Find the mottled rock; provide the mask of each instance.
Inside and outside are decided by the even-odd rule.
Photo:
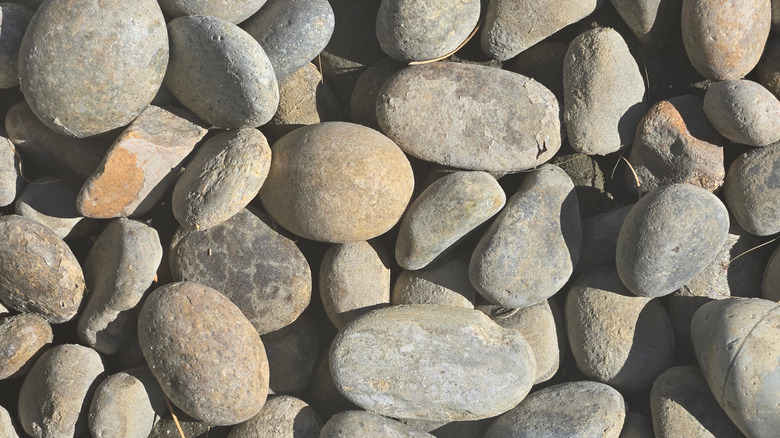
[[[427,433],[416,429],[403,423],[366,411],[346,411],[334,415],[323,427],[320,434],[320,438],[354,438],[363,437],[386,438],[430,438],[434,436]]]
[[[780,100],[780,38],[775,37],[768,41],[761,60],[756,67],[757,78],[759,83],[774,94]],[[773,0],[773,5],[777,5],[778,9],[777,16],[780,22],[780,0],[776,1]]]
[[[480,311],[449,306],[427,305],[405,305],[376,310],[352,322],[337,335],[331,347],[330,365],[335,384],[346,397],[361,407],[390,417],[447,421],[473,420],[494,416],[507,411],[523,399],[530,389],[536,373],[536,366],[532,350],[519,332],[501,328]],[[491,373],[483,372],[487,366]],[[472,353],[463,355],[465,349]]]
[[[236,24],[242,22],[251,16],[261,8],[266,2],[266,0],[239,0],[223,1],[201,0],[159,0],[160,6],[165,12],[174,17],[178,17],[188,15],[205,15],[215,17]]]
[[[550,90],[533,80],[511,72],[479,65],[445,62],[406,67],[386,82],[377,99],[377,119],[383,131],[407,153],[423,160],[454,167],[471,170],[514,172],[531,168],[548,161],[561,147],[561,133],[559,103]]]
[[[535,80],[542,84],[554,93],[559,102],[563,102],[563,66],[564,58],[568,48],[568,44],[559,42],[541,42],[525,50],[518,55],[509,65],[510,70]]]
[[[19,85],[18,65],[19,53],[19,49],[26,30],[34,13],[33,11],[21,5],[10,3],[3,3],[0,7],[0,20],[2,20],[2,25],[0,28],[0,89],[4,89],[14,87]]]
[[[655,438],[652,424],[644,415],[637,412],[629,412],[626,416],[623,427],[619,436],[619,438]]]
[[[278,85],[271,63],[260,44],[250,35],[232,23],[213,17],[198,15],[176,18],[168,24],[171,48],[170,59],[165,77],[165,83],[175,97],[186,107],[215,128],[231,129],[258,127],[271,119],[279,103]]]
[[[544,165],[526,176],[517,192],[509,200],[505,208],[492,223],[477,245],[472,255],[469,270],[470,279],[477,291],[491,302],[510,308],[521,308],[542,302],[557,292],[568,281],[579,258],[582,232],[577,199],[572,182],[562,169],[552,165]]]
[[[79,213],[76,207],[76,202],[81,186],[81,182],[64,175],[39,178],[25,186],[15,203],[15,213],[19,215],[36,221],[44,225],[56,234],[60,239],[73,239],[84,236],[93,230],[98,224],[97,220],[86,218]]]
[[[136,118],[151,101],[162,84],[169,58],[168,36],[163,15],[156,1],[144,0],[129,2],[120,0],[94,1],[69,0],[44,3],[37,11],[29,25],[19,51],[19,73],[22,91],[33,112],[50,128],[62,134],[77,137],[87,137],[103,133],[126,125]]]
[[[392,305],[409,304],[432,304],[458,306],[468,308],[473,308],[477,293],[471,284],[468,275],[469,259],[461,255],[456,255],[419,270],[413,271],[405,270],[398,276],[392,290],[391,301]]]
[[[51,324],[61,323],[73,319],[79,309],[85,290],[84,276],[76,258],[67,245],[46,227],[30,219],[15,215],[0,216],[0,298],[8,307],[20,312],[36,313],[42,316]]]
[[[405,67],[405,65],[390,58],[385,57],[376,64],[366,69],[357,80],[353,91],[350,98],[350,121],[361,124],[372,128],[379,129],[379,125],[376,115],[376,104],[377,98],[385,82],[401,69]]]
[[[234,427],[227,438],[253,438],[257,437],[276,438],[318,438],[323,423],[316,411],[303,401],[294,397],[282,395],[270,397],[257,415],[251,419]]]
[[[12,419],[7,410],[0,405],[0,436],[3,436],[7,438],[19,438]]]
[[[588,248],[582,252],[576,266],[576,272],[585,272],[597,267],[614,265],[617,243],[621,227],[633,204],[614,209],[602,214],[588,219],[582,222],[582,248]]]
[[[187,414],[213,425],[230,425],[245,421],[257,414],[265,401],[268,391],[268,363],[262,341],[254,328],[237,307],[215,289],[192,282],[171,283],[154,291],[145,301],[138,318],[138,335],[142,350],[151,370],[167,397]]]
[[[289,231],[308,239],[337,243],[346,243],[370,239],[386,232],[398,222],[411,197],[414,181],[411,167],[407,158],[394,142],[378,132],[360,125],[342,122],[328,122],[297,129],[276,142],[272,147],[273,159],[269,175],[259,194],[264,207],[274,220]]]
[[[20,192],[22,190],[23,180],[20,170],[20,161],[14,145],[2,131],[0,131],[0,206],[5,206],[11,204]]]
[[[173,213],[179,223],[186,229],[205,230],[224,222],[249,204],[259,191],[268,173],[271,162],[271,150],[265,137],[256,128],[222,132],[212,137],[200,146],[177,181],[172,194],[172,205]]]
[[[743,229],[752,234],[760,236],[768,236],[780,232],[780,186],[775,175],[780,171],[780,145],[773,145],[768,147],[748,151],[740,156],[732,163],[727,172],[723,191],[725,200],[733,217]]]
[[[265,334],[261,337],[266,350],[270,372],[270,379],[269,388],[275,394],[289,394],[298,395],[304,392],[309,384],[319,351],[319,337],[317,328],[308,317],[302,315],[292,323],[276,331]]]
[[[732,80],[713,83],[709,88],[704,98],[704,110],[708,119],[717,130],[725,137],[735,142],[755,146],[766,146],[780,140],[780,126],[777,122],[780,117],[780,101],[768,90],[758,83],[747,80]]]
[[[590,155],[605,155],[619,150],[632,143],[637,126],[645,111],[644,105],[645,83],[638,66],[623,39],[617,31],[609,28],[599,28],[583,32],[571,42],[564,60],[563,71],[564,102],[563,117],[570,143],[575,150]]]
[[[680,23],[678,19],[682,0],[611,0],[612,4],[633,33],[642,44],[653,49],[657,49],[671,45],[678,34]]]
[[[53,340],[52,328],[44,318],[35,314],[23,313],[0,319],[0,379],[15,378],[23,376],[28,372],[37,358],[41,354],[49,347]]]

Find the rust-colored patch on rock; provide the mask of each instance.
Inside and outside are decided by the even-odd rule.
[[[126,139],[139,138],[135,132],[129,131],[118,140],[116,146],[109,153],[101,169],[85,183],[82,193],[79,197],[78,210],[87,217],[98,218],[109,218],[127,215],[126,208],[136,200],[142,188],[144,180],[144,172],[137,159],[136,155],[120,145]]]

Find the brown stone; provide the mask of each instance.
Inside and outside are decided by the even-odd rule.
[[[15,378],[25,375],[36,359],[53,341],[52,328],[44,318],[35,314],[24,313],[0,319],[0,380],[8,378]]]

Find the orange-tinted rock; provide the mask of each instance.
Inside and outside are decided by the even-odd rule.
[[[28,313],[22,313],[0,320],[0,379],[13,378],[25,375],[36,359],[53,341],[52,328],[43,317]]]

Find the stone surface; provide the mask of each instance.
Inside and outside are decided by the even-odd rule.
[[[386,232],[398,222],[411,197],[414,181],[411,167],[407,158],[394,142],[378,132],[360,125],[342,122],[329,122],[297,129],[276,142],[272,148],[273,158],[269,175],[258,196],[271,217],[287,230],[308,239],[336,243],[346,243],[370,239]]]
[[[780,38],[775,37],[768,40],[765,50],[761,60],[756,68],[758,82],[775,95],[780,100]],[[780,1],[773,0],[773,5],[778,5],[778,11],[777,13],[778,21],[780,21]]]
[[[64,175],[55,175],[34,180],[23,189],[16,201],[14,209],[16,214],[37,221],[51,230],[61,239],[73,239],[84,236],[93,230],[98,224],[97,220],[86,218],[79,213],[76,208],[76,200],[81,187],[81,182]]]
[[[564,58],[568,48],[568,44],[559,42],[540,42],[527,49],[522,52],[509,63],[510,70],[535,80],[543,85],[554,93],[559,102],[563,102],[563,66]]]
[[[743,229],[752,234],[760,236],[768,236],[780,232],[780,187],[775,176],[780,170],[780,145],[773,145],[768,147],[749,151],[741,155],[732,163],[727,172],[723,191],[725,200],[733,217]]]
[[[609,28],[599,28],[583,32],[571,42],[564,60],[563,71],[564,104],[563,115],[569,142],[576,151],[591,155],[605,155],[619,150],[631,144],[638,124],[645,112],[644,101],[645,83],[638,66],[623,39],[617,31]]]
[[[531,168],[548,161],[562,145],[559,104],[552,92],[537,82],[518,74],[484,66],[447,62],[406,67],[386,82],[377,99],[377,118],[383,131],[407,153],[423,160],[463,169],[506,172],[515,172]]]
[[[111,147],[96,170],[85,182],[77,198],[77,210],[86,217],[103,218],[138,216],[147,213],[173,183],[184,159],[207,132],[190,112],[175,108],[165,109],[160,107],[149,106],[124,130]]]
[[[9,438],[19,438],[12,419],[7,410],[0,405],[0,435]]]
[[[363,408],[389,417],[446,421],[472,420],[491,417],[509,410],[524,398],[530,389],[536,373],[536,363],[531,348],[519,332],[501,328],[480,311],[448,306],[426,305],[405,305],[376,310],[352,322],[337,335],[331,347],[330,365],[335,384],[346,397]],[[490,367],[491,373],[485,373],[485,367]],[[472,354],[463,355],[465,349]]]
[[[361,124],[372,128],[379,129],[379,125],[376,114],[376,104],[377,98],[385,82],[390,79],[393,75],[406,66],[386,56],[374,65],[366,69],[359,77],[356,82],[349,101],[350,119],[352,122]]]
[[[456,254],[422,269],[414,271],[406,270],[402,271],[396,280],[392,290],[391,301],[392,305],[409,304],[429,304],[448,305],[469,308],[473,308],[477,293],[471,284],[468,275],[469,259],[461,254]]]
[[[53,340],[52,328],[44,318],[34,314],[23,313],[0,319],[0,379],[15,378],[23,376],[28,372],[39,355],[43,353],[51,344]]]
[[[627,215],[619,234],[616,251],[617,272],[625,286],[636,295],[648,297],[658,297],[670,294],[690,281],[713,261],[726,241],[729,227],[728,211],[719,199],[704,189],[686,184],[676,184],[655,189],[638,201]]]
[[[585,272],[597,267],[614,265],[617,243],[621,227],[633,204],[629,204],[582,221],[582,248],[588,248],[582,252],[576,266],[576,272]]]
[[[520,308],[539,303],[552,296],[568,281],[579,258],[582,232],[577,199],[572,182],[562,169],[552,165],[544,165],[526,176],[517,192],[509,200],[506,206],[482,236],[471,257],[469,272],[471,282],[479,293],[490,301],[508,308]]]
[[[268,391],[268,363],[262,341],[254,328],[237,307],[215,289],[192,282],[171,283],[157,289],[145,300],[138,319],[138,335],[142,350],[151,370],[166,396],[187,414],[213,425],[230,425],[245,421],[257,414],[265,401]]]
[[[612,4],[633,33],[642,44],[652,49],[657,49],[671,45],[678,34],[680,23],[677,18],[681,7],[681,0],[611,0]]]
[[[637,412],[629,412],[626,416],[623,427],[619,436],[619,438],[655,438],[652,424],[644,415]]]
[[[255,129],[243,129],[222,132],[209,139],[201,145],[177,180],[172,195],[172,203],[173,213],[179,223],[186,229],[205,230],[224,222],[244,208],[256,196],[267,176],[271,163],[271,150],[265,137]]]
[[[23,180],[20,170],[20,160],[17,154],[16,148],[9,138],[5,134],[4,132],[0,131],[0,206],[5,206],[11,204],[20,192],[22,190]]]
[[[165,84],[176,98],[186,107],[213,127],[227,129],[258,127],[271,119],[279,103],[278,86],[271,62],[260,44],[247,33],[232,23],[213,17],[200,15],[178,17],[168,24],[171,50],[169,62],[165,77]]]
[[[257,437],[276,438],[318,438],[323,423],[316,411],[303,401],[294,397],[282,395],[270,397],[257,415],[251,419],[234,427],[227,438],[253,438]]]
[[[14,87],[19,85],[18,65],[19,53],[19,49],[26,30],[34,13],[35,12],[21,5],[10,3],[5,3],[0,6],[0,20],[2,20],[2,25],[0,28],[0,89],[4,89]]]
[[[776,33],[780,32],[780,1],[776,0],[771,0],[772,14],[772,30]]]
[[[249,210],[244,209],[225,222],[206,231],[188,231],[180,228],[172,238],[170,254],[171,272],[175,280],[194,281],[216,289],[238,306],[259,333],[265,334],[279,329],[293,322],[310,303],[312,284],[311,273],[308,263],[293,241],[279,234],[267,225],[265,221]]]
[[[386,438],[430,438],[434,436],[427,433],[416,429],[403,423],[366,411],[346,411],[334,415],[323,427],[320,434],[320,438],[352,438],[363,437]]]
[[[321,352],[312,375],[311,382],[303,398],[316,410],[324,421],[336,414],[344,411],[358,409],[358,408],[341,394],[333,381],[329,365],[329,350],[324,348]]]
[[[171,416],[166,416],[156,423],[151,432],[148,438],[181,438],[179,427],[183,431],[186,438],[226,438],[231,430],[231,427],[226,426],[220,427],[216,427],[208,424],[188,417],[181,413],[178,415],[178,422],[175,422]]]
[[[242,22],[251,16],[261,8],[266,2],[266,0],[237,0],[223,1],[201,0],[159,0],[160,6],[165,12],[174,17],[178,17],[188,15],[205,15],[219,18],[236,24]]]
[[[265,334],[261,338],[266,350],[270,372],[270,379],[269,388],[275,394],[287,394],[298,395],[303,393],[308,387],[319,351],[319,337],[317,328],[308,317],[302,315],[292,323],[276,331]]]
[[[768,90],[758,83],[747,80],[731,80],[713,83],[709,88],[704,98],[704,110],[710,122],[723,136],[735,142],[755,146],[766,146],[780,140],[780,126],[777,122],[780,117],[780,101]]]
[[[85,285],[82,270],[76,258],[67,245],[46,227],[30,219],[15,215],[0,216],[0,298],[8,307],[20,312],[36,313],[42,316],[51,324],[66,322],[74,318],[78,310],[85,292]]]
[[[50,128],[62,134],[77,137],[93,136],[127,125],[150,103],[160,87],[169,59],[168,37],[162,12],[155,0],[128,2],[120,0],[93,1],[68,0],[45,3],[38,9],[29,26],[19,50],[19,73],[22,91],[33,112]]]
[[[765,266],[762,282],[762,290],[761,297],[767,300],[778,302],[780,302],[780,250],[775,248]]]

